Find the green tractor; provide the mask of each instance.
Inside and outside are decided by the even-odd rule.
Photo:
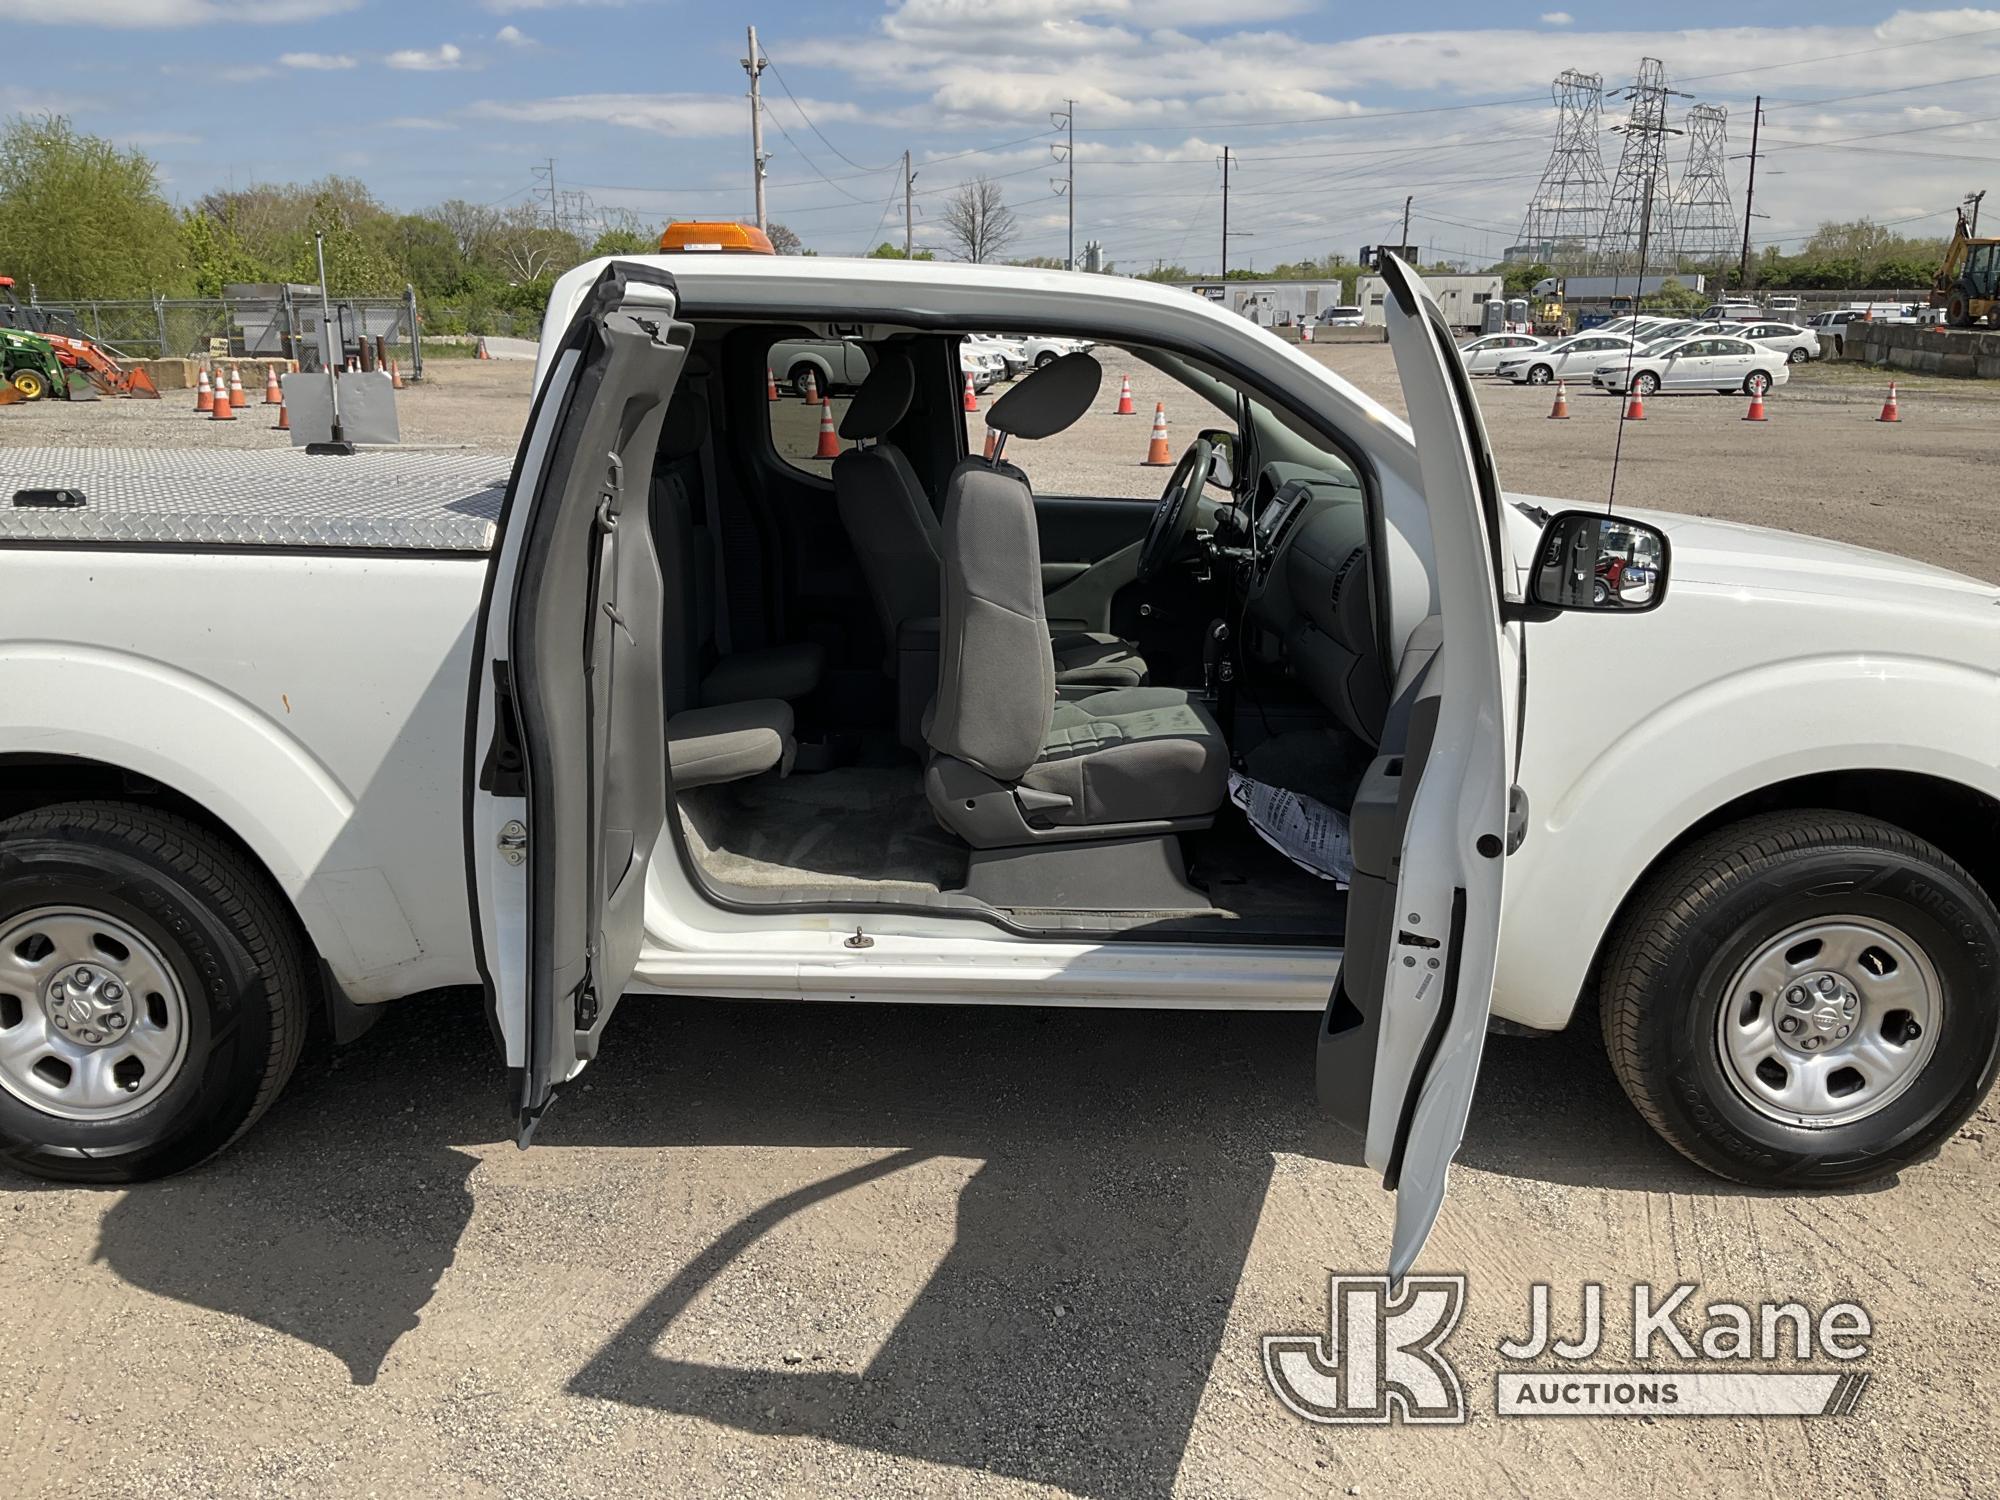
[[[52,395],[68,398],[72,395],[69,374],[61,364],[51,343],[40,335],[16,329],[0,327],[0,404],[36,400]]]

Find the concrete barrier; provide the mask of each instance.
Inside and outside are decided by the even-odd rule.
[[[1387,326],[1365,326],[1359,327],[1314,327],[1311,346],[1338,344],[1378,344],[1387,342]],[[1298,329],[1294,327],[1283,327],[1273,330],[1287,342],[1299,343]]]
[[[170,358],[126,361],[124,366],[144,368],[159,391],[191,391],[195,388],[198,372],[204,360]],[[225,371],[233,365],[239,370],[246,391],[250,390],[254,379],[256,398],[261,400],[268,366],[277,366],[281,375],[290,367],[284,359],[243,359],[207,361],[212,366],[218,363]]]
[[[1918,325],[1868,322],[1847,324],[1844,341],[1844,358],[1876,366],[1945,376],[2000,379],[2000,331],[1937,328]]]

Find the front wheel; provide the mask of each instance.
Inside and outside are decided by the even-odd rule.
[[[11,379],[11,383],[23,400],[39,400],[51,389],[47,379],[39,370],[23,369],[16,372]]]
[[[2000,1051],[2000,910],[1956,862],[1926,841],[1876,819],[1829,811],[1799,811],[1751,818],[1693,843],[1640,890],[1609,944],[1599,986],[1604,1032],[1615,1074],[1643,1117],[1676,1149],[1719,1176],[1762,1186],[1828,1187],[1868,1181],[1930,1156],[1954,1133],[1991,1087]]]
[[[1545,385],[1553,380],[1553,372],[1550,366],[1538,364],[1531,367],[1527,373],[1528,383],[1536,385]]]
[[[1035,368],[1042,369],[1055,362],[1058,357],[1053,351],[1044,350],[1036,356],[1034,362]]]
[[[50,806],[0,822],[0,1160],[42,1178],[85,1183],[132,1182],[163,1176],[197,1164],[232,1142],[268,1108],[296,1064],[304,1034],[309,984],[301,935],[263,873],[213,833],[186,819],[132,803],[100,802]]]
[[[1659,377],[1650,371],[1642,371],[1632,380],[1632,389],[1642,397],[1649,397],[1655,394],[1660,386]]]

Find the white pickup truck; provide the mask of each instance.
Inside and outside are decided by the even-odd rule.
[[[963,265],[683,254],[587,263],[555,286],[525,435],[510,473],[463,456],[0,452],[0,1155],[44,1177],[123,1182],[192,1166],[245,1131],[281,1088],[316,1013],[346,1035],[378,1004],[444,986],[483,985],[524,1143],[554,1093],[584,1070],[624,994],[1096,1006],[1317,1009],[1320,1092],[1397,1194],[1392,1268],[1410,1266],[1441,1203],[1489,1026],[1544,1031],[1600,1020],[1630,1099],[1669,1143],[1721,1175],[1804,1189],[1868,1180],[1926,1156],[1966,1118],[1994,1079],[2000,996],[2000,589],[1854,546],[1662,513],[1602,514],[1504,494],[1454,339],[1420,280],[1392,263],[1388,315],[1408,422],[1270,333],[1179,291],[1099,276]],[[986,409],[997,453],[967,452],[958,341],[1028,328],[1121,350],[1236,416],[1190,442],[1156,502],[1033,492],[1036,445],[1108,399],[1095,353],[1057,358]],[[829,476],[785,461],[765,380],[773,343],[837,334],[869,351]],[[1251,831],[1233,793],[1347,818],[1352,884],[1315,879]]]

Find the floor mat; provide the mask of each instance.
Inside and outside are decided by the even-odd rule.
[[[736,885],[762,888],[868,886],[936,892],[963,884],[967,856],[963,844],[937,826],[913,766],[852,766],[823,773],[714,785],[680,793],[681,817],[697,860],[711,878]]]

